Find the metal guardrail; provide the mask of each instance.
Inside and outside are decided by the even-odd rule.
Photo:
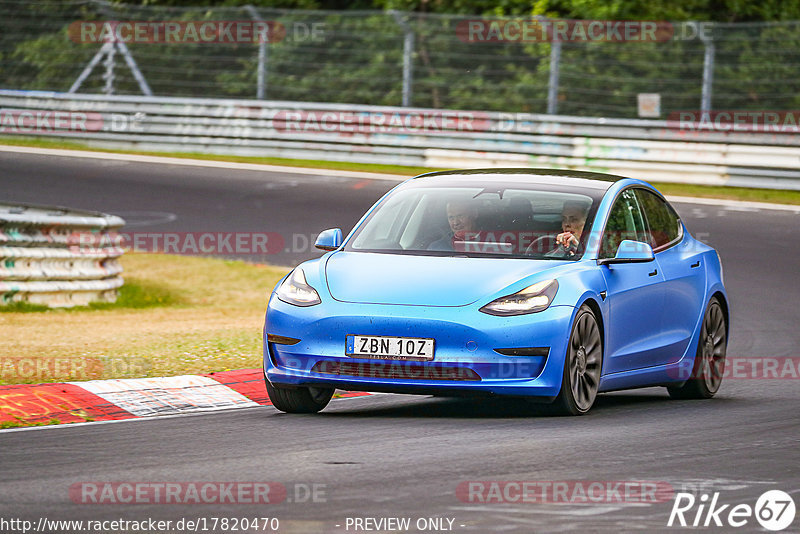
[[[437,167],[534,166],[610,172],[653,181],[790,189],[800,189],[800,135],[762,129],[698,129],[662,120],[609,119],[548,115],[271,101],[91,95],[0,90],[0,133],[16,135],[42,135],[81,140],[95,147],[160,151],[173,151]]]
[[[0,305],[21,301],[53,307],[69,307],[96,302],[115,302],[119,286],[123,286],[122,268],[117,259],[124,253],[112,231],[124,225],[124,220],[115,216],[56,207],[0,204]]]

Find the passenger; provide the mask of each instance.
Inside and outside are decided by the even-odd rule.
[[[474,205],[468,201],[464,200],[448,202],[446,209],[450,232],[446,235],[430,244],[428,250],[441,250],[446,251],[455,250],[455,241],[464,241],[468,234],[477,233],[476,221],[477,217],[477,211]]]
[[[559,257],[568,258],[579,253],[580,239],[583,231],[587,216],[585,204],[579,202],[567,201],[562,208],[562,232],[556,236],[557,247],[546,254],[546,256],[551,257]]]

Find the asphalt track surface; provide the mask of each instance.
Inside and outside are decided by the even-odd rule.
[[[711,401],[672,401],[662,387],[601,395],[588,417],[552,418],[515,402],[386,395],[334,400],[326,410],[315,416],[284,415],[270,406],[200,415],[0,433],[0,518],[102,519],[278,517],[281,532],[345,532],[347,517],[373,517],[453,518],[453,532],[678,532],[691,529],[666,526],[673,501],[650,504],[501,503],[487,504],[460,501],[455,488],[463,481],[663,481],[677,490],[695,490],[697,495],[719,493],[719,504],[753,504],[768,488],[789,492],[800,507],[800,380],[726,380],[717,396]],[[267,231],[311,237],[322,229],[338,226],[347,231],[392,182],[328,177],[324,173],[301,175],[0,153],[0,200],[71,206],[118,214],[129,220],[132,230],[156,232]],[[795,356],[800,340],[797,213],[677,203],[676,207],[692,233],[719,249],[734,315],[728,357]],[[78,505],[69,500],[69,486],[84,481],[112,482],[277,481],[290,489],[287,501],[268,505]],[[290,265],[317,254],[300,246],[271,256],[245,259]],[[315,502],[299,502],[294,489],[316,484],[325,486]],[[738,532],[764,531],[752,517]],[[798,532],[800,516],[786,532]],[[696,505],[686,519],[694,519]]]

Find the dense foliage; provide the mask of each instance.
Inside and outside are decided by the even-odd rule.
[[[534,2],[471,0],[230,0],[223,2],[193,0],[190,7],[176,0],[147,0],[123,3],[0,0],[0,88],[67,91],[103,44],[70,40],[69,25],[85,20],[173,21],[252,20],[245,4],[256,6],[261,19],[280,22],[287,31],[285,39],[266,45],[266,98],[274,100],[336,102],[381,105],[402,104],[404,26],[413,33],[412,74],[412,105],[420,107],[536,112],[546,112],[552,48],[551,42],[464,42],[458,25],[474,19],[529,20],[534,16],[570,19],[672,21],[675,35],[690,36],[655,42],[564,42],[561,49],[558,101],[559,114],[636,117],[638,93],[660,93],[663,118],[673,111],[699,109],[705,45],[697,35],[696,26],[679,21],[715,21],[701,27],[714,42],[713,109],[800,109],[800,82],[794,74],[800,64],[800,22],[800,2],[727,0],[611,0],[539,0]],[[259,47],[253,44],[166,44],[132,43],[127,47],[155,95],[255,98]],[[116,53],[112,70],[99,61],[79,91],[101,93],[109,86],[118,94],[142,94],[121,53]],[[313,25],[321,28],[320,38],[310,38]],[[113,71],[113,84],[103,79],[103,73]]]

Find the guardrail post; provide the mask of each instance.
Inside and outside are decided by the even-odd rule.
[[[266,74],[268,54],[267,48],[268,34],[268,29],[260,30],[259,37],[257,72],[257,99],[262,100],[266,98]],[[256,22],[263,22],[263,20],[254,6],[247,4],[244,8]]]
[[[560,66],[561,48],[562,46],[561,41],[553,39],[551,43],[550,68],[548,86],[547,114],[557,114],[558,110],[559,70]]]
[[[701,101],[701,111],[706,112],[711,110],[712,89],[713,81],[713,74],[715,55],[715,44],[713,40],[713,36],[709,34],[707,35],[705,31],[709,26],[703,24],[699,30],[698,34],[705,47],[704,54],[703,75]]]
[[[413,57],[415,37],[414,31],[408,23],[406,18],[402,16],[398,11],[393,10],[389,11],[397,23],[402,29],[404,33],[403,60],[403,76],[402,99],[402,107],[411,107],[413,76]]]

